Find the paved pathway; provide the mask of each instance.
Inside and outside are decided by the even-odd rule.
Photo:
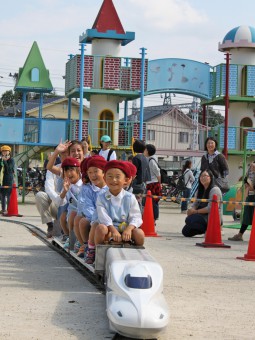
[[[250,231],[246,233],[244,242],[237,243],[225,241],[236,231],[224,228],[223,242],[231,244],[231,249],[205,249],[195,246],[196,242],[203,241],[203,238],[182,238],[181,231],[185,218],[175,204],[162,203],[160,209],[160,219],[157,224],[157,232],[162,237],[146,238],[146,248],[164,268],[164,291],[171,313],[171,320],[166,333],[159,338],[160,340],[187,339],[254,339],[255,329],[254,307],[255,297],[255,262],[238,261],[235,256],[241,256],[247,252]],[[109,332],[105,309],[105,297],[62,257],[21,225],[0,221],[0,339],[28,340],[33,339],[58,340],[73,339],[92,340],[111,339],[113,335]],[[46,231],[46,227],[41,224],[33,200],[33,195],[26,199],[26,205],[19,204],[19,212],[25,216],[18,218],[10,218],[10,220],[18,220],[33,224]],[[224,217],[225,223],[231,223],[231,217]]]

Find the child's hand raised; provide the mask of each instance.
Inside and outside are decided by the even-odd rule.
[[[71,182],[70,184],[70,182],[68,178],[66,177],[65,176],[63,183],[63,187],[66,192],[69,190]]]
[[[61,139],[60,142],[56,148],[56,149],[58,152],[59,153],[65,152],[72,143],[71,141],[65,141],[63,144]]]

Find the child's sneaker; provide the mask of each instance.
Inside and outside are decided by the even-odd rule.
[[[53,227],[48,227],[46,235],[47,238],[52,238],[53,236]]]
[[[67,241],[68,237],[68,235],[64,234],[63,235],[61,241],[61,243],[65,243]]]
[[[88,250],[87,251],[84,259],[86,264],[90,264],[92,265],[94,263],[95,259],[95,248],[88,248]]]
[[[77,240],[74,245],[74,253],[78,253],[81,246],[80,242]]]
[[[85,243],[82,245],[81,246],[77,254],[78,257],[80,258],[84,258],[86,251],[87,253],[88,248],[88,244],[86,243]]]
[[[67,239],[63,246],[64,249],[69,250],[70,249],[70,245],[69,238],[67,238]]]

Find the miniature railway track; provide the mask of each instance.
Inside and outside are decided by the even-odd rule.
[[[20,225],[26,228],[30,232],[38,238],[45,244],[53,250],[57,251],[60,255],[66,259],[70,264],[92,284],[101,292],[103,293],[105,292],[105,288],[101,278],[94,274],[83,264],[82,264],[81,260],[64,250],[60,245],[60,244],[55,241],[51,239],[47,239],[45,233],[39,228],[29,223],[15,220],[3,219],[0,218],[0,222],[2,221],[6,222]]]
[[[11,220],[3,218],[0,218],[0,222],[6,222],[20,225],[24,227],[35,236],[39,239],[45,244],[53,250],[57,251],[64,258],[82,275],[97,289],[102,293],[105,293],[105,289],[104,278],[94,272],[93,267],[84,263],[83,259],[78,258],[73,252],[69,252],[64,249],[63,246],[59,240],[55,238],[51,239],[46,239],[46,233],[39,228],[29,223],[15,220]],[[112,337],[112,340],[141,340],[141,338],[137,339],[123,336],[117,333]],[[150,340],[158,340],[155,338],[151,338]]]

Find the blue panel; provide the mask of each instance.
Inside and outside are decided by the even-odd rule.
[[[251,150],[255,150],[255,132],[251,131],[248,131],[247,138],[247,149]]]
[[[220,95],[223,96],[225,95],[226,91],[226,66],[227,65],[223,64],[221,66],[221,88]]]
[[[210,82],[209,97],[212,98],[213,96],[214,90],[214,86],[215,72],[211,72],[210,75]]]
[[[202,98],[209,99],[210,97],[210,65],[191,60],[170,58],[168,59],[162,59],[149,61],[148,66],[148,79],[147,94],[151,93],[162,92],[166,90],[178,93],[185,93]]]
[[[23,139],[23,120],[19,118],[0,118],[0,129],[1,143],[10,143],[15,144],[22,143]]]
[[[218,65],[216,68],[216,90],[215,94],[216,96],[220,96],[221,94],[221,82],[220,84],[221,76],[221,65]]]
[[[229,73],[229,94],[230,96],[234,96],[238,95],[238,65],[233,65],[235,64],[231,65],[230,64]]]
[[[37,118],[27,118],[26,120],[25,118],[25,123],[24,138],[24,142],[27,143],[38,143],[39,141],[39,132],[38,134],[39,128],[39,119]]]
[[[53,145],[58,145],[61,139],[64,141],[67,138],[66,133],[66,121],[60,120],[47,120],[43,119],[42,121],[41,128],[41,142],[42,144]]]
[[[246,95],[249,96],[255,96],[255,66],[247,66],[247,91]]]
[[[229,151],[230,149],[234,150],[237,149],[236,146],[236,128],[234,127],[229,127],[228,130],[228,147]],[[223,148],[224,146],[224,127],[221,127],[220,130],[220,147]]]

